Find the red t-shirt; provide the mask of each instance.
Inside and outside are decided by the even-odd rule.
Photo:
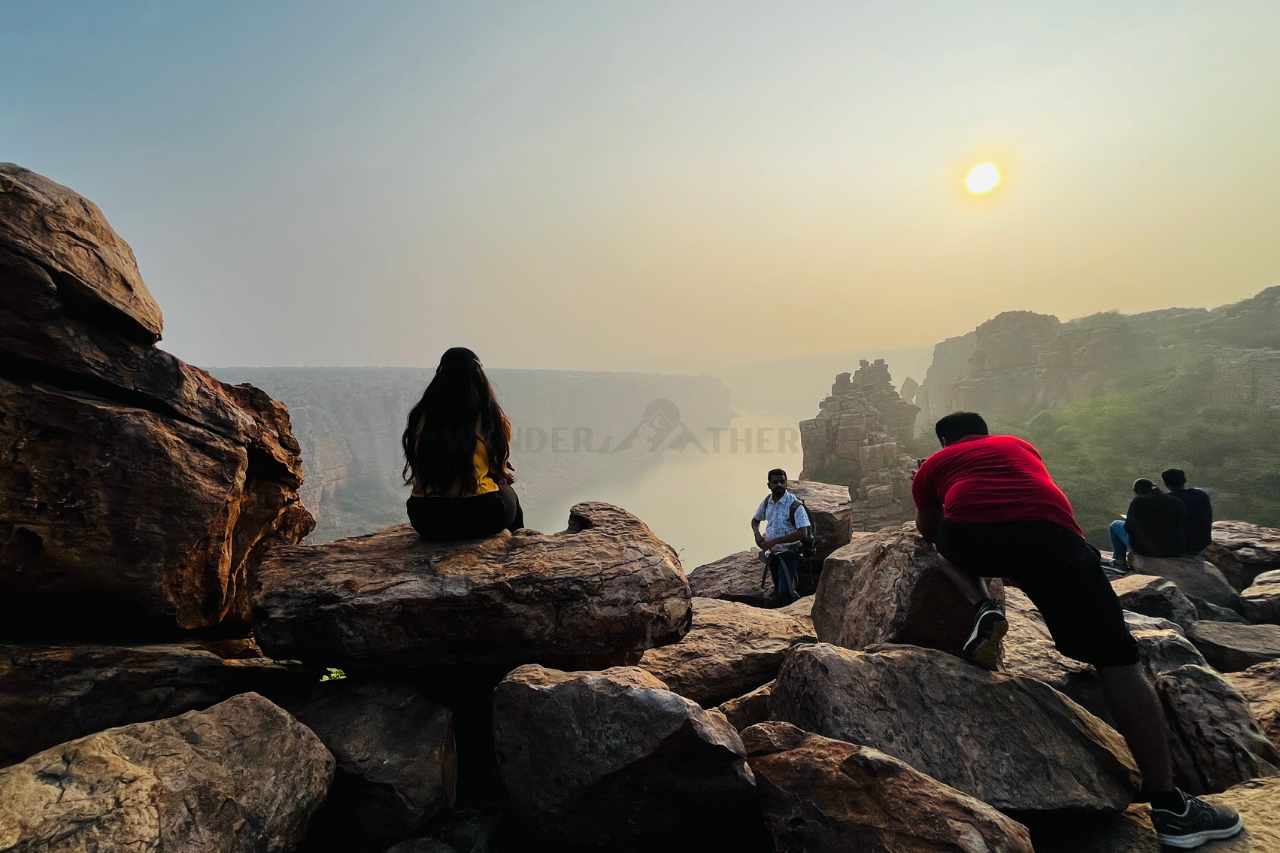
[[[1018,521],[1049,521],[1084,536],[1075,519],[1070,501],[1053,480],[1034,445],[1015,436],[997,435],[966,438],[937,451],[922,464],[913,480],[913,498],[918,508],[942,506],[945,519],[962,523],[996,523]]]

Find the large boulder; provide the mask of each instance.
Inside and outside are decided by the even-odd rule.
[[[271,549],[260,565],[253,597],[255,634],[264,651],[272,656],[314,660],[354,670],[456,665],[512,666],[532,662],[578,666],[636,658],[645,649],[679,640],[688,631],[692,614],[688,587],[675,552],[632,514],[604,503],[582,503],[571,508],[568,529],[551,535],[525,530],[471,542],[435,543],[422,541],[409,525],[318,546],[288,546]]]
[[[334,774],[334,760],[312,731],[263,697],[247,692],[205,710],[189,712],[173,718],[115,728],[56,746],[0,771],[0,849],[14,853],[78,853],[82,851],[154,850],[175,853],[290,851],[300,845],[310,819],[325,797]]]
[[[1273,745],[1280,747],[1280,661],[1270,661],[1252,666],[1241,672],[1227,674],[1225,678],[1244,698],[1252,715]]]
[[[943,782],[1011,814],[1030,815],[1119,812],[1128,805],[1140,781],[1126,744],[1116,732],[1062,694],[1037,680],[982,670],[944,652],[905,646],[884,646],[869,652],[856,652],[826,644],[800,645],[788,656],[777,678],[770,707],[773,717],[822,735],[881,750]]]
[[[944,559],[916,530],[914,523],[888,528],[832,554],[819,586],[814,607],[814,624],[819,640],[857,650],[881,643],[917,645],[959,654],[973,627],[974,607],[966,601],[958,587],[941,569]],[[992,581],[993,594],[1003,599],[1003,588],[999,581]]]
[[[212,626],[228,618],[247,619],[246,577],[267,541],[299,542],[314,524],[298,500],[302,461],[283,406],[250,386],[228,386],[153,346],[161,331],[160,313],[142,281],[131,251],[92,203],[56,183],[12,164],[0,164],[0,356],[8,366],[0,383],[0,450],[7,462],[0,473],[0,617],[7,637],[96,637]]]
[[[317,677],[316,670],[261,658],[225,659],[193,642],[137,646],[117,646],[86,644],[35,645],[0,644],[0,766],[13,763],[53,745],[112,727],[162,718],[213,705],[237,694],[252,691],[282,702],[306,693]]]
[[[1177,784],[1183,789],[1197,794],[1222,791],[1247,779],[1280,774],[1280,753],[1258,727],[1243,696],[1217,673],[1206,667],[1189,665],[1158,675],[1155,685],[1164,705]]]
[[[876,546],[880,540],[877,532],[854,531],[847,544],[833,551],[824,561],[811,609],[811,616],[818,636],[830,636],[838,632],[847,602],[842,590],[850,586],[857,574],[860,563]]]
[[[499,684],[494,695],[495,746],[502,779],[514,808],[529,833],[543,840],[580,848],[652,849],[667,843],[678,843],[694,830],[714,836],[727,850],[733,838],[750,827],[759,832],[754,782],[739,735],[724,717],[673,693],[647,671],[629,666],[597,672],[562,672],[528,664],[513,671]]]
[[[1188,632],[1188,637],[1204,655],[1210,665],[1222,672],[1235,672],[1247,669],[1255,664],[1280,659],[1280,625],[1251,625],[1217,622],[1201,621],[1193,624]]]
[[[775,592],[771,578],[766,575],[764,562],[760,558],[760,549],[751,549],[735,553],[715,561],[695,568],[688,575],[688,582],[693,596],[740,602],[759,607],[768,607],[772,605]]]
[[[816,598],[813,594],[800,598],[784,607],[778,608],[779,612],[785,613],[799,619],[806,627],[809,634],[814,635],[814,627],[812,615]]]
[[[1280,570],[1271,570],[1258,575],[1250,586],[1245,589],[1241,594],[1245,616],[1253,623],[1280,623]]]
[[[319,820],[331,841],[354,829],[356,837],[386,844],[417,835],[433,817],[454,805],[456,798],[457,764],[452,712],[428,700],[417,687],[406,684],[364,682],[341,679],[323,683],[315,696],[295,711],[298,719],[312,729],[337,760],[337,771],[332,791]]]
[[[855,850],[945,850],[970,853],[1033,853],[1028,829],[983,802],[939,782],[881,751],[805,732],[786,722],[767,722],[748,728],[742,735],[764,804],[765,818],[777,850],[834,853]]]
[[[1280,568],[1280,528],[1271,528],[1245,522],[1225,520],[1213,523],[1211,544],[1204,553],[1205,557],[1222,571],[1235,589],[1242,590],[1250,586],[1258,574]]]
[[[809,626],[801,619],[777,610],[768,610],[716,599],[694,598],[692,628],[679,642],[644,652],[638,665],[651,673],[673,691],[706,707],[711,707],[758,687],[774,677],[787,651],[795,641],[811,636]]]
[[[1167,736],[1178,786],[1194,793],[1218,791],[1249,778],[1270,773],[1277,757],[1272,745],[1266,742],[1243,700],[1221,676],[1207,667],[1205,659],[1174,624],[1126,612],[1126,620],[1138,646],[1140,659],[1162,702],[1168,724]],[[1112,720],[1099,679],[1091,666],[1066,658],[1055,649],[1040,614],[1020,590],[1008,590],[1009,631],[1005,643],[1005,671],[1040,680],[1062,692],[1106,722]]]
[[[1129,574],[1112,581],[1112,586],[1122,606],[1125,610],[1168,620],[1178,625],[1184,630],[1198,618],[1196,606],[1174,583],[1162,577],[1151,575]]]
[[[1151,557],[1134,553],[1131,558],[1135,571],[1142,574],[1163,577],[1177,585],[1192,602],[1204,601],[1217,606],[1240,612],[1242,606],[1237,592],[1218,569],[1211,563],[1198,556],[1169,558]]]

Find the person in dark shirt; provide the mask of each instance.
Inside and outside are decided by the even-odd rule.
[[[1182,502],[1187,511],[1185,531],[1186,555],[1198,554],[1211,544],[1213,516],[1212,505],[1208,494],[1199,488],[1186,488],[1186,474],[1182,469],[1171,468],[1164,471],[1161,476],[1164,483],[1169,490],[1168,494]]]
[[[974,627],[962,650],[966,659],[994,669],[1000,642],[1009,628],[1002,606],[991,598],[985,578],[1002,577],[1017,584],[1038,608],[1060,652],[1095,666],[1114,725],[1125,738],[1142,773],[1158,838],[1167,845],[1189,848],[1238,834],[1244,827],[1237,813],[1182,793],[1175,787],[1165,718],[1159,698],[1139,662],[1138,651],[1117,598],[1102,569],[1100,554],[1083,536],[1067,497],[1053,480],[1034,445],[1014,436],[990,436],[986,421],[975,412],[958,412],[940,419],[934,428],[942,448],[922,463],[912,479],[918,532],[942,554],[941,568],[976,610]]]
[[[1154,557],[1182,557],[1187,551],[1185,531],[1187,518],[1187,509],[1180,500],[1160,491],[1150,479],[1141,478],[1135,481],[1133,488],[1135,496],[1129,506],[1125,523],[1131,550],[1140,555]]]

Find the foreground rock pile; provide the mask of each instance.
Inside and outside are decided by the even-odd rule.
[[[0,851],[380,851],[638,850],[833,851],[1155,850],[1148,813],[1131,802],[1141,783],[1127,746],[1110,725],[1094,671],[1058,655],[1036,610],[1018,590],[1004,590],[1011,625],[1000,672],[977,669],[955,656],[969,623],[969,608],[946,582],[939,556],[906,524],[852,534],[856,504],[842,485],[795,483],[814,513],[824,567],[814,595],[772,610],[742,591],[761,565],[738,554],[693,572],[692,591],[674,552],[639,519],[607,503],[576,504],[563,532],[517,531],[470,543],[424,543],[404,527],[318,546],[297,545],[309,522],[296,500],[298,462],[284,410],[249,387],[229,388],[153,348],[160,320],[125,246],[88,201],[13,166],[0,168],[0,345],[15,347],[3,375],[16,407],[4,409],[10,460],[0,507],[0,592],[15,617],[0,647]],[[1265,850],[1280,846],[1280,658],[1270,614],[1273,531],[1224,526],[1218,570],[1180,565],[1166,574],[1117,580],[1147,670],[1163,701],[1180,785],[1239,807],[1250,834],[1206,850]],[[97,606],[60,615],[47,608],[63,600]],[[82,493],[67,486],[73,471],[89,485]]]

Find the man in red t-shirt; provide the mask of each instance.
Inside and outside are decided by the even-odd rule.
[[[1137,647],[1125,623],[1123,611],[1102,568],[1099,551],[1086,541],[1067,497],[1053,480],[1035,447],[1015,436],[991,435],[983,418],[976,413],[958,412],[938,420],[935,430],[942,448],[922,463],[912,480],[918,530],[946,559],[942,565],[977,611],[973,630],[963,650],[967,659],[992,670],[1008,625],[1000,604],[990,597],[984,578],[1000,576],[1020,587],[1040,611],[1060,653],[1095,666],[1117,729],[1124,735],[1143,774],[1155,827],[1162,843],[1185,849],[1239,833],[1244,826],[1235,812],[1183,794],[1174,787],[1166,724],[1160,701],[1140,665]]]

